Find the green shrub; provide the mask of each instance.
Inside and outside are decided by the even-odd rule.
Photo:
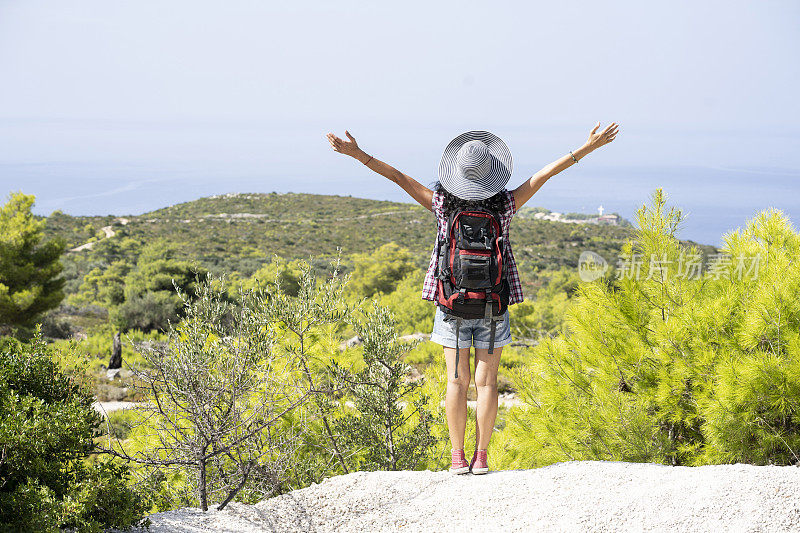
[[[408,249],[402,248],[393,241],[382,246],[370,254],[358,254],[353,257],[355,268],[351,278],[350,287],[356,294],[367,297],[372,297],[379,293],[387,294],[393,292],[401,280],[408,274],[414,271],[416,267],[414,257]]]
[[[7,338],[0,339],[0,445],[3,451],[3,459],[0,463],[0,530],[21,531],[52,531],[68,526],[79,531],[97,531],[102,527],[127,527],[139,521],[149,506],[146,496],[128,488],[128,467],[106,460],[95,460],[91,454],[96,451],[94,439],[99,433],[101,419],[92,407],[92,395],[60,372],[38,330],[30,345]]]
[[[436,307],[433,302],[423,299],[421,293],[425,274],[425,270],[417,269],[407,274],[397,284],[392,292],[388,294],[382,294],[376,297],[380,304],[391,309],[396,318],[398,334],[403,335],[419,332],[430,333],[433,327],[433,321]]]
[[[525,301],[514,305],[509,308],[511,320],[512,335],[516,338],[523,338],[537,340],[543,337],[551,337],[562,333],[565,312],[571,300],[580,281],[576,268],[563,268],[559,270],[539,272],[534,276],[535,280],[530,287],[525,288]]]
[[[393,470],[414,469],[427,460],[438,440],[433,428],[437,420],[429,406],[433,399],[420,390],[425,380],[411,380],[411,367],[402,360],[412,346],[398,341],[395,321],[388,309],[373,302],[373,306],[355,326],[364,343],[363,355],[364,365],[357,373],[333,363],[331,369],[335,382],[351,396],[356,412],[338,419],[337,424],[343,442],[351,448],[364,450],[359,462],[360,469],[372,470],[376,469]]]
[[[113,411],[107,414],[108,431],[111,437],[116,439],[123,440],[127,439],[132,429],[137,426],[141,416],[133,409],[120,409],[122,410]]]
[[[409,351],[405,357],[406,362],[413,365],[429,365],[438,359],[439,360],[444,361],[442,346],[434,342],[426,341],[418,344]]]
[[[166,330],[170,321],[174,322],[178,320],[176,312],[180,302],[176,296],[165,291],[147,292],[140,295],[134,294],[118,307],[117,311],[118,321],[123,325],[123,329],[157,330],[162,331]]]

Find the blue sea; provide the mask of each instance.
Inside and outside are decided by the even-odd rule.
[[[231,192],[295,192],[329,194],[406,202],[411,200],[396,185],[380,177],[366,176],[362,173],[322,177],[288,172],[272,175],[268,173],[249,173],[242,169],[216,168],[212,166],[189,168],[182,166],[152,168],[135,165],[87,165],[63,163],[0,166],[0,182],[5,191],[19,190],[36,196],[35,212],[46,215],[57,209],[73,215],[133,215],[210,195]],[[594,168],[579,173],[567,171],[547,182],[527,205],[544,207],[553,211],[595,213],[601,205],[605,213],[617,213],[634,223],[636,210],[648,202],[656,188],[663,188],[668,197],[667,206],[679,207],[686,217],[678,236],[704,244],[721,246],[723,234],[740,227],[761,210],[771,207],[782,210],[797,228],[800,221],[800,173],[771,169],[751,169],[691,167],[644,167]]]

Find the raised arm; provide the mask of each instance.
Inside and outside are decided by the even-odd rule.
[[[401,187],[415,200],[428,210],[432,210],[432,191],[412,178],[389,165],[365,153],[358,145],[355,139],[346,130],[345,132],[350,141],[346,141],[330,133],[326,135],[334,151],[348,155],[358,160],[370,169],[396,183]]]
[[[514,198],[517,210],[523,206],[545,183],[549,179],[575,163],[572,156],[568,154],[543,168],[523,183],[513,191]],[[589,134],[589,138],[584,145],[571,152],[578,161],[598,148],[613,141],[618,131],[617,123],[612,123],[599,133],[595,133],[600,125],[599,121]]]

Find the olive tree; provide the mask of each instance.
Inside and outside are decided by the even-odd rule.
[[[282,416],[306,400],[311,391],[293,379],[289,359],[273,357],[274,325],[269,316],[258,311],[265,305],[259,292],[240,292],[238,300],[231,301],[225,296],[224,277],[214,278],[210,274],[198,281],[196,298],[190,298],[175,286],[184,304],[184,319],[176,325],[169,323],[166,344],[140,344],[137,348],[145,360],[144,366],[132,369],[146,398],[139,412],[138,436],[142,440],[139,452],[128,453],[119,442],[112,442],[108,451],[149,467],[179,469],[191,472],[197,500],[204,511],[213,500],[222,509],[245,488],[260,498],[279,490],[285,467],[285,459],[291,452],[293,441],[292,433],[278,430]]]

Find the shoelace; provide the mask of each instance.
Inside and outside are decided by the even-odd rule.
[[[459,450],[451,450],[451,468],[459,468],[463,466],[466,461],[465,456],[464,450],[463,449]]]
[[[476,464],[480,465],[479,467],[483,468],[488,467],[488,463],[487,450],[476,450],[471,466],[473,466]]]

